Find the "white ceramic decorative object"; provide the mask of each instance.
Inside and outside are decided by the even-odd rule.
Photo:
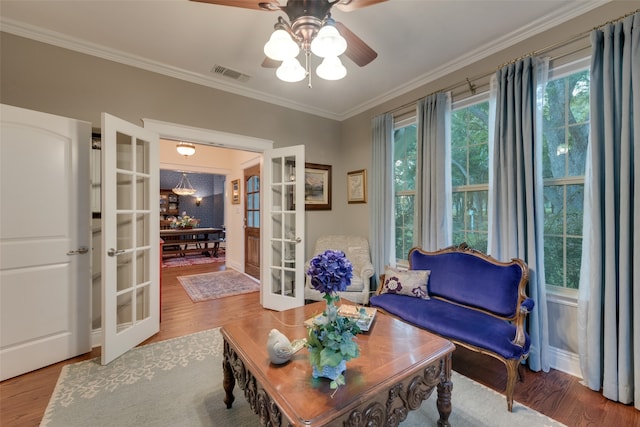
[[[275,364],[282,364],[287,362],[291,358],[294,353],[300,349],[297,345],[293,346],[289,339],[277,329],[272,329],[269,334],[267,342],[267,349],[271,362]]]

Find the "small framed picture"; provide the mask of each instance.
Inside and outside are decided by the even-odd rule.
[[[240,181],[241,180],[237,179],[231,181],[231,200],[232,204],[240,204]]]
[[[331,210],[331,184],[332,178],[331,173],[332,165],[326,165],[310,163],[305,163],[305,210]]]
[[[362,203],[366,203],[367,201],[366,172],[365,168],[362,170],[358,170],[347,173],[347,196],[349,204]]]

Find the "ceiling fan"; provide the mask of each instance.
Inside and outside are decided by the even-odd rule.
[[[266,59],[262,63],[262,67],[273,68],[278,67],[276,74],[283,81],[296,82],[308,77],[310,86],[309,59],[311,52],[324,59],[316,71],[319,76],[328,80],[337,80],[346,76],[346,70],[338,58],[342,53],[360,67],[367,65],[377,57],[377,53],[344,25],[331,18],[331,9],[335,6],[342,11],[348,12],[386,1],[379,0],[274,0],[263,2],[256,0],[190,0],[197,2],[268,11],[283,11],[288,17],[288,21],[280,16],[274,27],[275,31],[265,46]],[[305,68],[302,67],[296,58],[301,50],[305,53]]]

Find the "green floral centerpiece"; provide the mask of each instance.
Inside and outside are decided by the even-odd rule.
[[[308,331],[307,347],[310,354],[310,361],[313,366],[313,378],[324,377],[332,380],[330,386],[333,390],[345,384],[344,371],[346,367],[346,361],[359,356],[359,348],[354,339],[356,334],[361,331],[356,322],[351,318],[340,316],[336,304],[339,300],[338,291],[344,291],[351,282],[353,266],[342,251],[328,250],[312,259],[307,273],[310,277],[312,287],[322,293],[327,304],[323,315],[315,317]]]

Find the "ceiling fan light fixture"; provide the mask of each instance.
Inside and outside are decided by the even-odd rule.
[[[269,40],[264,47],[264,53],[270,58],[277,61],[283,61],[287,59],[294,58],[299,54],[300,49],[297,43],[292,38],[288,32],[282,29],[276,29],[272,34]]]
[[[329,20],[321,29],[311,43],[311,51],[317,56],[322,58],[331,57],[336,57],[344,53],[347,47],[347,42],[340,34],[336,27]]]
[[[276,74],[279,79],[286,82],[297,82],[303,80],[306,76],[306,71],[301,65],[298,60],[294,56],[294,58],[285,59],[280,66],[276,69]]]
[[[186,157],[193,155],[195,152],[195,145],[190,143],[183,142],[179,142],[176,147],[177,152],[181,155],[185,156]]]
[[[324,59],[321,64],[317,67],[316,72],[318,76],[326,80],[339,80],[345,77],[347,73],[346,69],[337,56],[329,56]]]

